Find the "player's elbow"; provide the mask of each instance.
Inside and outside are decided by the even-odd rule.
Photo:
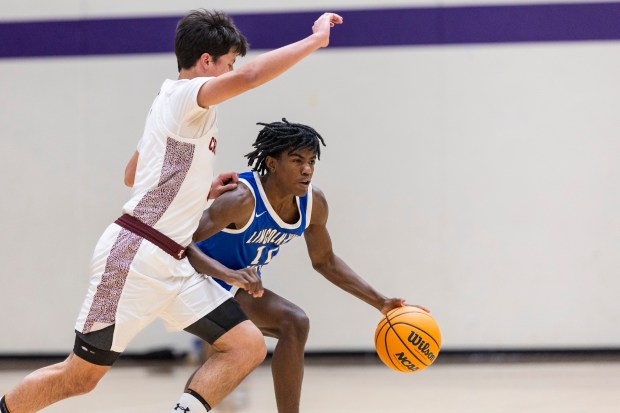
[[[124,175],[124,184],[128,187],[132,188],[135,182],[135,178],[137,167],[138,160],[139,156],[139,152],[135,150],[135,152],[130,160],[127,164],[125,168]]]
[[[136,170],[134,165],[130,162],[125,169],[124,178],[124,183],[127,187],[132,188],[135,182],[135,176]]]
[[[241,82],[246,90],[249,90],[257,87],[266,82],[266,80],[262,79],[261,73],[259,69],[252,64],[248,64],[236,72],[239,77]]]
[[[314,260],[313,259],[312,264],[313,269],[321,274],[324,274],[329,273],[330,265],[329,261],[325,260]]]
[[[340,272],[339,260],[337,258],[332,252],[326,254],[322,254],[319,256],[311,257],[311,263],[314,270],[318,272],[326,278],[332,280],[337,277]]]
[[[125,174],[124,181],[125,186],[132,188],[134,184],[134,176],[132,175]]]

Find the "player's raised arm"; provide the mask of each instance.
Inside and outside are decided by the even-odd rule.
[[[324,195],[318,188],[313,187],[313,205],[311,222],[304,234],[310,259],[314,269],[335,285],[376,308],[384,314],[393,309],[405,305],[405,300],[401,298],[389,298],[380,293],[361,277],[334,253],[330,236],[327,229],[328,205]]]
[[[249,62],[239,69],[221,75],[203,85],[200,90],[198,97],[198,102],[201,107],[207,107],[217,104],[263,84],[275,78],[315,51],[328,45],[332,26],[343,23],[342,17],[333,13],[325,13],[315,21],[312,30],[312,34],[305,38],[296,42],[260,55]],[[209,57],[206,53],[204,58],[199,60],[198,64],[208,63]]]

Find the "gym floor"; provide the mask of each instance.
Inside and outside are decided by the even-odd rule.
[[[440,356],[435,364],[422,372],[407,374],[393,372],[372,356],[340,357],[307,357],[301,412],[308,413],[369,413],[402,412],[465,413],[606,413],[620,411],[620,357],[595,355],[575,357],[537,356],[478,356],[470,354],[465,356]],[[51,413],[77,412],[98,413],[136,413],[169,412],[172,405],[178,398],[186,380],[197,366],[192,362],[142,362],[121,360],[102,381],[94,392],[87,395],[63,401],[43,411]],[[268,360],[240,385],[214,412],[241,413],[275,413],[276,409]],[[0,393],[4,393],[30,371],[49,362],[0,360]]]

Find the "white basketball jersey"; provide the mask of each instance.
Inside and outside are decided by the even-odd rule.
[[[201,77],[188,80],[166,80],[154,102],[147,117],[144,133],[138,145],[139,157],[131,199],[123,206],[123,212],[134,216],[184,246],[189,244],[205,207],[212,180],[217,140],[217,113],[215,107],[204,109],[197,104],[197,95],[201,86],[212,78]]]

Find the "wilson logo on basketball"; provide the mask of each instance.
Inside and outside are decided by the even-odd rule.
[[[419,367],[415,366],[404,354],[404,352],[400,352],[402,353],[396,353],[395,355],[403,366],[412,372],[419,370]]]
[[[436,356],[430,349],[430,345],[424,340],[418,334],[413,331],[412,330],[407,340],[412,343],[414,347],[417,347],[420,352],[428,358],[431,362],[435,360]]]

